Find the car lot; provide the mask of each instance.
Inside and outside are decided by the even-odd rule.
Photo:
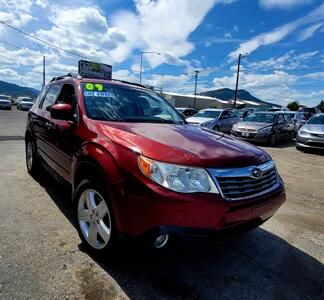
[[[265,148],[273,157],[286,184],[287,194],[287,201],[274,217],[259,228],[238,239],[216,247],[179,251],[162,257],[148,256],[145,250],[133,252],[131,247],[114,257],[94,258],[84,252],[73,223],[68,189],[63,189],[50,177],[45,175],[36,180],[28,175],[25,168],[23,135],[27,112],[14,111],[0,111],[0,201],[1,205],[0,252],[0,297],[4,299],[18,298],[119,299],[189,299],[250,299],[254,298],[267,299],[279,298],[284,299],[319,299],[324,297],[324,187],[323,183],[324,171],[324,156],[296,151],[294,144],[282,144],[275,148]]]

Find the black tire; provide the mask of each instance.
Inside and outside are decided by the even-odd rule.
[[[277,144],[277,137],[275,133],[273,133],[269,141],[269,145],[273,147]]]
[[[73,200],[75,224],[79,235],[85,247],[91,254],[98,255],[105,254],[113,251],[117,248],[118,240],[118,234],[115,220],[110,199],[108,195],[107,189],[103,183],[102,183],[97,179],[101,176],[91,177],[85,178],[79,184],[74,194]],[[98,222],[95,218],[95,214],[92,209],[87,209],[88,211],[92,210],[91,214],[91,218],[88,222],[83,220],[79,218],[79,211],[82,200],[83,194],[90,190],[97,192],[100,197],[97,198],[98,204],[104,201],[108,210],[108,215],[104,217]],[[105,245],[100,245],[100,242],[96,244],[101,248],[96,248],[87,240],[86,233],[87,235],[86,229],[88,225],[88,236],[90,232],[90,226],[99,226],[102,220],[106,226],[106,227],[110,229],[110,235],[108,241]],[[97,229],[96,237],[97,239],[101,238],[103,244],[106,242],[102,239]]]
[[[25,145],[26,163],[27,170],[30,175],[34,176],[38,174],[40,170],[40,163],[39,158],[37,154],[35,145],[31,138],[27,138],[26,141]],[[31,154],[31,159],[30,157]]]

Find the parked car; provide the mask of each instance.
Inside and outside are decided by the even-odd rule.
[[[289,119],[290,119],[294,134],[294,137],[296,137],[297,133],[301,126],[302,126],[306,123],[310,116],[308,113],[292,111],[287,111],[285,113]]]
[[[280,107],[282,108],[276,107],[278,108],[268,108],[267,111],[272,112],[282,112],[287,111],[289,110],[284,108]]]
[[[263,150],[242,141],[187,124],[173,107],[164,99],[153,91],[137,84],[108,80],[90,79],[68,75],[54,79],[45,87],[28,113],[25,137],[27,170],[31,175],[39,172],[40,166],[71,184],[76,228],[85,246],[96,254],[113,248],[121,237],[143,238],[156,248],[162,248],[169,244],[170,239],[187,236],[224,239],[258,226],[271,217],[285,200],[284,184],[270,156]]]
[[[174,108],[186,118],[190,117],[198,113],[198,110],[194,108]]]
[[[191,124],[195,124],[198,125],[205,122],[210,121],[217,118],[222,110],[220,109],[202,109],[204,110],[200,110],[198,113],[191,117],[189,117],[186,121]]]
[[[231,130],[233,125],[234,124],[240,121],[240,117],[239,116],[234,110],[229,109],[225,109],[223,110],[219,110],[219,114],[218,114],[217,118],[214,119],[200,124],[200,126],[208,128],[213,130],[220,131],[226,133],[230,133]]]
[[[305,149],[309,149],[311,148],[324,150],[324,113],[320,113],[310,118],[304,126],[300,128],[297,134],[296,139],[296,147],[298,150]]]
[[[9,96],[5,95],[0,95],[0,109],[4,109],[11,110],[11,100]]]
[[[280,112],[256,112],[247,116],[245,120],[234,124],[232,128],[231,135],[238,138],[254,142],[267,143],[272,146],[276,145],[278,141],[285,140],[291,140],[293,137],[293,130],[291,124],[289,120],[285,114]]]
[[[18,97],[17,100],[17,109],[24,110],[29,110],[32,106],[34,102],[34,100],[30,97]]]
[[[303,112],[310,115],[310,117],[318,113],[321,113],[320,109],[317,107],[300,107],[298,111],[301,112]]]

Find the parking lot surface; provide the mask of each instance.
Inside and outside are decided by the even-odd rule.
[[[282,144],[275,148],[264,147],[272,156],[286,185],[287,200],[274,217],[260,227],[239,238],[228,243],[213,247],[179,251],[162,256],[148,256],[146,250],[134,251],[131,245],[113,257],[98,258],[91,256],[84,251],[73,222],[69,189],[58,184],[53,178],[45,175],[35,179],[28,175],[25,165],[24,144],[22,140],[27,112],[14,111],[0,111],[0,192],[0,299],[189,299],[324,299],[324,155],[298,152],[292,144]]]

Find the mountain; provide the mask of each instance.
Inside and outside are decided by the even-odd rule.
[[[228,88],[224,88],[220,89],[207,91],[200,93],[200,95],[203,95],[216,98],[223,100],[227,100],[234,99],[235,94],[235,90],[234,90]],[[243,100],[253,101],[262,104],[272,105],[278,107],[279,107],[279,105],[272,103],[264,101],[252,95],[247,91],[243,89],[239,89],[237,93],[237,98]]]
[[[14,98],[16,98],[20,96],[28,96],[33,98],[37,97],[40,92],[40,91],[37,90],[32,88],[27,87],[23,87],[18,85],[3,81],[0,80],[0,94],[2,94],[10,96]]]

